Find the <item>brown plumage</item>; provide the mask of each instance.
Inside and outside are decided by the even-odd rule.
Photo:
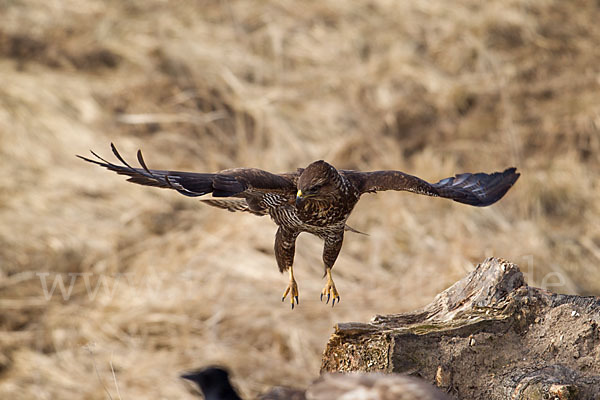
[[[275,241],[275,255],[280,272],[290,271],[290,282],[284,293],[282,300],[290,293],[292,308],[298,303],[298,289],[293,273],[293,265],[296,237],[303,232],[309,232],[324,240],[323,258],[327,283],[321,294],[321,299],[326,295],[327,303],[333,298],[332,306],[340,299],[330,273],[341,248],[345,230],[356,231],[346,225],[346,221],[362,194],[386,190],[409,191],[430,196],[448,198],[461,203],[476,206],[488,206],[501,199],[519,177],[515,167],[491,174],[479,173],[463,173],[433,184],[399,171],[383,171],[365,172],[336,169],[325,161],[316,161],[304,168],[291,173],[273,174],[259,169],[247,168],[229,169],[214,173],[198,173],[160,170],[152,170],[147,167],[140,151],[136,154],[141,168],[133,168],[120,155],[112,143],[112,152],[123,165],[116,165],[91,152],[98,160],[77,156],[84,160],[130,177],[128,181],[139,184],[173,189],[186,196],[195,197],[211,193],[213,197],[202,201],[212,206],[234,211],[244,211],[259,215],[269,215],[278,226]]]

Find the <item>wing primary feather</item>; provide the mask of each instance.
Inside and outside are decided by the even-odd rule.
[[[164,181],[171,188],[180,191],[180,193],[182,193],[179,189],[173,186],[167,173],[164,178],[159,177],[152,173],[152,172],[147,166],[143,157],[142,153],[140,149],[138,149],[137,153],[137,157],[138,161],[144,170],[149,176],[158,181]]]
[[[109,162],[105,159],[100,156],[92,150],[90,150],[91,154],[92,154],[99,159],[104,162],[108,164],[110,164],[110,162]]]
[[[137,157],[138,161],[142,167],[148,174],[153,175],[149,169],[148,168],[143,158],[142,153],[140,149],[138,149],[137,153]]]
[[[99,165],[101,165],[103,164],[99,162],[80,155],[77,155],[75,156],[85,161]]]
[[[104,166],[108,166],[112,165],[112,164],[103,158],[101,157],[92,150],[90,150],[90,153],[102,161],[103,161],[103,163],[96,161],[98,160],[93,160],[89,158],[80,155],[76,155],[76,157],[77,157],[88,162],[95,163],[93,164]]]
[[[117,158],[120,161],[127,167],[131,170],[135,172],[138,172],[135,168],[131,167],[123,158],[119,153],[116,148],[114,144],[111,142],[110,146],[113,153]]]

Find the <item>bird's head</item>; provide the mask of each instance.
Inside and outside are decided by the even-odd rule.
[[[339,174],[335,168],[323,160],[319,160],[312,163],[305,168],[300,175],[297,184],[296,206],[300,206],[308,199],[324,199],[338,191]]]

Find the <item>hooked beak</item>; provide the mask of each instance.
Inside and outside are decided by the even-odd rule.
[[[303,197],[303,194],[301,190],[298,190],[295,201],[295,204],[297,208],[300,207],[305,199],[305,197]]]

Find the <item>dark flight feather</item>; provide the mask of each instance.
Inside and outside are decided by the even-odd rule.
[[[501,199],[517,180],[520,175],[515,168],[509,168],[502,172],[495,172],[491,174],[481,173],[472,174],[468,173],[459,174],[454,177],[444,179],[436,183],[431,185],[439,194],[440,197],[448,198],[461,203],[482,207],[491,205]]]

